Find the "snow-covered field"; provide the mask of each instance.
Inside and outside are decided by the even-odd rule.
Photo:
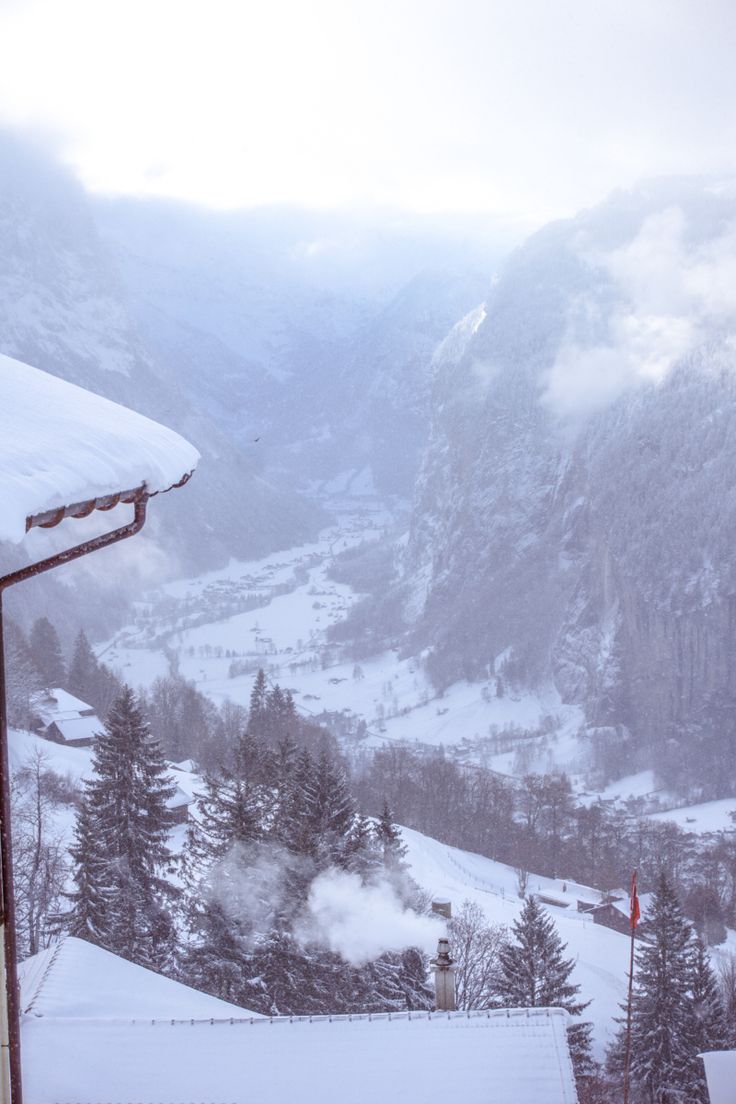
[[[167,584],[140,604],[137,620],[96,650],[100,657],[134,687],[147,686],[174,666],[217,704],[229,700],[247,706],[256,670],[263,666],[270,680],[290,689],[301,714],[342,713],[367,726],[366,746],[379,746],[387,740],[449,747],[460,757],[508,774],[548,769],[560,764],[575,772],[584,765],[584,749],[577,737],[582,718],[579,708],[563,704],[553,686],[525,694],[509,691],[497,697],[495,680],[485,684],[455,683],[439,698],[416,659],[401,659],[391,650],[355,663],[327,640],[327,628],[344,619],[361,595],[329,578],[330,565],[338,552],[383,537],[393,520],[383,504],[374,498],[358,497],[327,502],[338,520],[319,540],[248,563],[233,561],[225,568],[197,578]]]
[[[577,898],[594,901],[600,899],[596,890],[574,883],[530,875],[527,892],[539,892],[560,902],[559,906],[545,904],[554,919],[563,942],[567,944],[567,955],[575,960],[573,980],[581,986],[581,998],[592,1000],[583,1017],[593,1022],[596,1052],[600,1058],[615,1028],[613,1018],[619,1014],[619,1003],[625,999],[630,942],[627,937],[595,923],[590,918],[576,910]],[[517,874],[512,868],[479,855],[453,848],[412,830],[402,829],[403,838],[408,847],[407,859],[412,877],[432,896],[449,898],[456,910],[466,898],[478,904],[491,923],[511,925],[523,905],[517,891]]]

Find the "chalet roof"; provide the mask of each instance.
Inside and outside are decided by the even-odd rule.
[[[75,720],[82,716],[94,715],[94,709],[90,705],[61,688],[51,688],[36,693],[31,700],[31,707],[34,713],[46,724],[61,720]]]
[[[190,805],[194,803],[195,799],[191,794],[187,792],[177,785],[175,794],[167,801],[168,808],[172,809]]]
[[[67,1018],[152,1019],[230,1017],[250,1017],[256,1014],[223,1000],[203,993],[132,963],[81,939],[67,937],[21,963],[19,969],[22,1011],[31,1016],[56,1020]]]
[[[52,722],[63,738],[66,743],[73,743],[79,741],[93,741],[95,736],[103,730],[103,724],[95,714],[89,716],[66,719],[59,719]]]
[[[144,486],[152,494],[169,489],[191,473],[200,457],[197,451],[178,434],[133,411],[9,357],[0,354],[0,540],[20,542],[26,533],[26,518],[57,508],[134,489]]]
[[[301,1018],[221,1017],[131,1015],[136,1001],[129,981],[123,980],[124,1002],[111,994],[109,1012],[99,996],[89,997],[90,965],[82,941],[67,939],[40,983],[23,1024],[24,1093],[28,1104],[54,1099],[94,1104],[106,1099],[177,1103],[185,1101],[275,1104],[298,1100],[302,1104],[363,1104],[371,1100],[431,1104],[455,1100],[468,1104],[575,1104],[576,1097],[566,1035],[568,1015],[559,1008],[451,1013],[415,1013]],[[210,999],[192,993],[193,1002]],[[148,972],[124,962],[124,968]],[[98,957],[109,953],[92,947]]]

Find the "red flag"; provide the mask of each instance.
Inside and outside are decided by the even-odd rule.
[[[630,919],[630,926],[633,932],[636,928],[641,917],[637,888],[637,878],[636,871],[634,871],[631,882]]]

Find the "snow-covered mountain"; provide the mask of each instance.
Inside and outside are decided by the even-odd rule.
[[[209,566],[239,551],[270,550],[309,534],[318,522],[318,512],[289,490],[263,475],[251,453],[237,448],[211,417],[176,360],[166,364],[145,342],[133,318],[114,260],[98,234],[86,195],[68,174],[14,135],[4,135],[0,152],[4,172],[0,188],[0,350],[136,409],[182,431],[198,445],[204,459],[185,496],[160,500],[147,530],[165,550],[175,569]]]
[[[430,362],[433,349],[455,320],[486,293],[500,248],[487,243],[444,241],[436,229],[387,225],[379,233],[341,216],[284,210],[212,213],[176,204],[117,200],[95,203],[95,218],[122,276],[137,325],[161,363],[178,367],[187,387],[233,443],[257,455],[264,469],[299,487],[329,481],[341,472],[369,470],[382,493],[410,497],[429,422]]]
[[[493,678],[529,685],[553,677],[565,701],[582,703],[597,740],[617,746],[631,734],[630,750],[651,760],[652,748],[695,722],[707,729],[716,694],[733,701],[735,576],[733,541],[736,501],[731,474],[736,466],[736,192],[731,185],[699,180],[659,181],[619,195],[569,221],[549,225],[512,255],[484,305],[459,322],[436,353],[432,430],[419,479],[404,566],[405,607],[413,651],[429,649],[429,670],[441,686],[463,677]]]

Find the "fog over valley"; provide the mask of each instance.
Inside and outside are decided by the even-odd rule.
[[[2,846],[6,970],[0,1104],[66,1099],[160,1099],[245,1100],[244,1054],[260,1100],[356,1103],[392,1095],[427,1104],[446,1096],[527,1104],[723,1104],[736,1067],[736,171],[731,119],[734,16],[728,4],[605,4],[479,3],[317,4],[312,17],[290,0],[264,12],[249,4],[111,6],[108,22],[88,0],[73,0],[63,21],[49,0],[16,0],[0,12],[0,660],[4,651]],[[69,81],[45,46],[22,67],[38,18],[58,37]],[[264,1019],[280,1026],[258,1052]],[[58,554],[92,540],[81,559]],[[75,1029],[81,1060],[65,1059]],[[331,1052],[335,1068],[308,1073]]]

